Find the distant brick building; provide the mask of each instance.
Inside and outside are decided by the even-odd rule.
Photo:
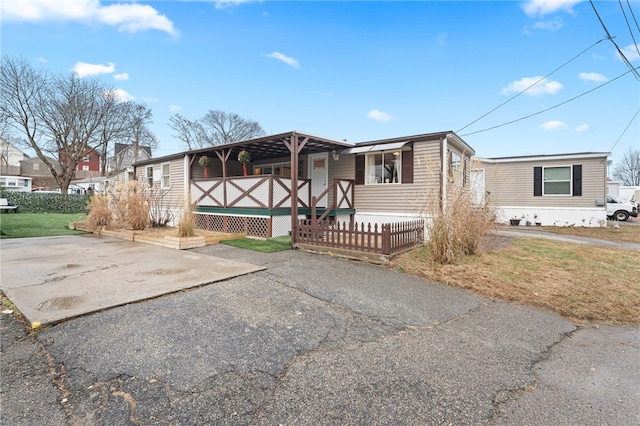
[[[86,147],[81,158],[77,165],[77,171],[92,172],[101,172],[101,158],[100,153],[96,150],[90,147]],[[60,152],[60,162],[63,163],[70,164],[70,160],[64,152]]]

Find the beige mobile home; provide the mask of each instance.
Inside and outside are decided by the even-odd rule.
[[[584,153],[493,158],[478,158],[473,170],[472,185],[480,202],[485,200],[498,209],[498,222],[509,223],[511,218],[521,219],[520,225],[575,226],[606,226],[606,185],[608,153],[600,152],[594,153]]]
[[[349,223],[343,226],[352,234],[357,223],[374,227],[359,231],[358,238],[373,240],[381,236],[383,225],[405,221],[415,221],[386,231],[405,241],[422,242],[424,230],[419,224],[421,235],[415,238],[400,234],[418,231],[417,218],[421,224],[426,199],[432,196],[444,200],[450,185],[469,185],[470,159],[474,152],[463,140],[452,132],[444,132],[373,141],[357,144],[329,139],[294,131],[255,139],[199,149],[161,158],[139,162],[134,165],[137,179],[164,190],[174,206],[185,205],[190,199],[195,207],[196,224],[199,228],[229,232],[241,232],[260,237],[292,235],[292,242],[320,235],[337,234],[338,230],[315,232],[321,224]],[[239,160],[245,152],[250,160],[243,165]],[[364,243],[360,241],[349,246],[361,250]],[[304,220],[311,228],[300,231]],[[353,234],[350,241],[357,237]]]

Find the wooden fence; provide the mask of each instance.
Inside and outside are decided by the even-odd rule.
[[[303,219],[299,223],[295,242],[325,247],[329,247],[389,255],[395,254],[423,244],[424,240],[424,223],[422,219],[394,223],[378,224],[350,222],[334,222]]]

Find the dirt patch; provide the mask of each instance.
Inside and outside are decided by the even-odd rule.
[[[506,236],[494,234],[489,234],[483,238],[480,247],[481,252],[493,252],[502,250],[510,246],[516,238],[511,236]]]

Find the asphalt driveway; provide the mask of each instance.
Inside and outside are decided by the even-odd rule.
[[[488,300],[460,290],[434,284],[376,266],[296,251],[264,254],[218,245],[189,251],[194,254],[249,263],[266,269],[195,288],[63,321],[32,336],[26,335],[22,324],[9,314],[2,314],[1,424],[180,424],[287,424],[597,424],[620,425],[637,424],[640,419],[640,330],[636,327],[581,327],[549,313],[509,303]],[[172,250],[153,246],[154,251]]]

